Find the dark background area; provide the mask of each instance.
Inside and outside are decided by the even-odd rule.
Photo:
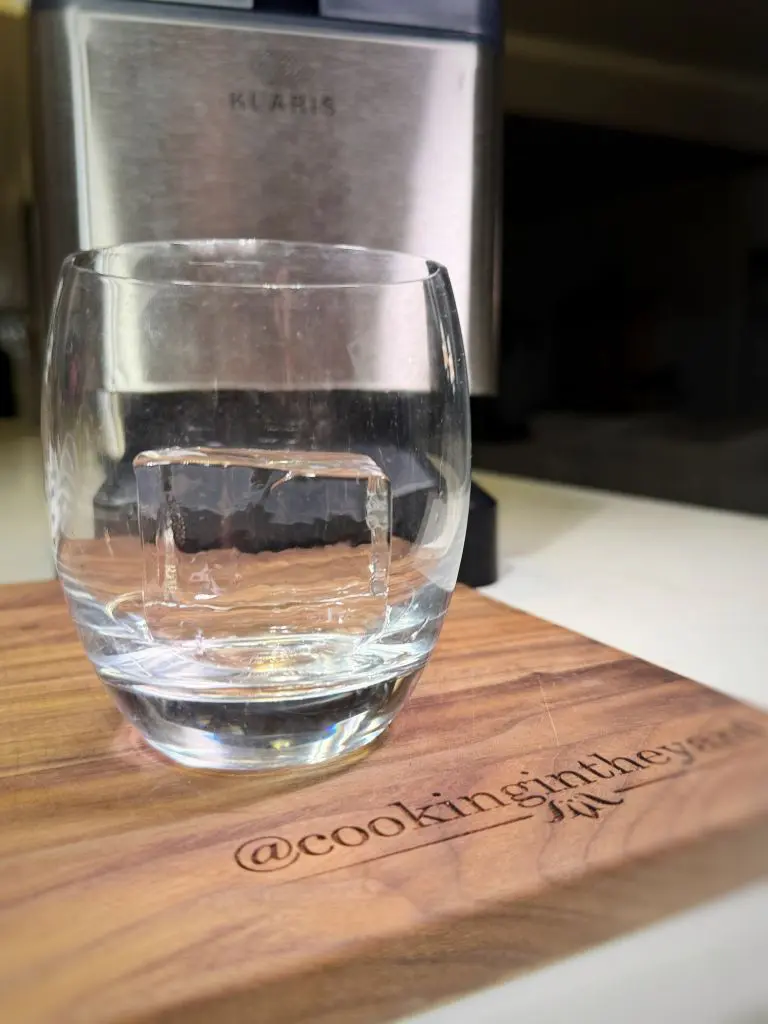
[[[482,467],[758,512],[768,512],[768,306],[768,166],[762,153],[566,121],[508,115],[505,120],[502,303],[499,398],[494,417],[477,416],[476,463]]]

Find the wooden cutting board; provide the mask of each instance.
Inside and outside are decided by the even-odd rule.
[[[149,751],[112,708],[80,649],[56,583],[0,587],[0,1005],[8,1022],[187,1024],[383,1021],[433,1005],[632,929],[763,873],[768,859],[768,717],[704,687],[466,591],[457,593],[435,657],[389,737],[365,758],[313,774],[261,776],[198,773],[177,767]]]

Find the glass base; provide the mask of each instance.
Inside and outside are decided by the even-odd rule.
[[[349,754],[371,743],[384,732],[400,709],[421,674],[423,666],[406,674],[374,685],[329,696],[271,700],[257,699],[224,701],[188,696],[164,696],[103,681],[120,710],[151,746],[174,761],[190,767],[221,770],[270,771],[322,764]]]

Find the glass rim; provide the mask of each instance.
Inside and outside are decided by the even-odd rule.
[[[154,240],[121,243],[76,251],[65,258],[62,265],[62,276],[69,270],[104,280],[155,288],[230,289],[238,291],[267,292],[327,290],[387,289],[428,283],[447,271],[444,265],[434,260],[402,251],[341,243],[309,242],[253,237],[234,238],[201,238]],[[268,246],[286,250],[286,259],[301,253],[375,257],[391,266],[395,260],[412,264],[413,271],[393,280],[371,274],[355,280],[352,273],[349,280],[328,281],[318,280],[280,282],[252,280],[192,280],[174,276],[166,277],[137,276],[133,273],[105,270],[89,264],[100,257],[161,254],[176,249],[189,251],[197,247],[225,247]],[[247,260],[218,259],[214,255],[210,261],[196,261],[196,265],[233,266],[251,262]],[[259,262],[253,258],[254,267]],[[195,265],[190,259],[188,266]]]

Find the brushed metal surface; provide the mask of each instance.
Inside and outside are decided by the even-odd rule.
[[[47,221],[43,244],[49,290],[62,256],[74,249],[147,239],[206,237],[255,237],[349,243],[411,252],[443,262],[449,269],[467,345],[473,392],[491,392],[495,386],[497,179],[497,69],[493,52],[468,40],[359,32],[273,20],[248,14],[129,4],[94,7],[75,4],[36,14],[36,71],[41,87],[43,216]],[[392,338],[394,359],[406,341]]]
[[[195,0],[195,6],[202,6],[248,10],[253,8],[254,4],[254,0]],[[158,3],[177,3],[183,5],[187,4],[189,0],[149,0],[149,2]]]

